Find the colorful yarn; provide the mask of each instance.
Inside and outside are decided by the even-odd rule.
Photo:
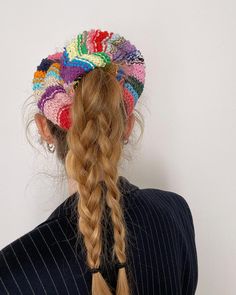
[[[38,107],[45,116],[55,124],[64,129],[67,130],[71,127],[70,108],[73,101],[74,89],[72,85],[87,73],[97,67],[104,67],[111,63],[117,63],[116,79],[123,85],[123,97],[126,109],[128,115],[130,115],[143,91],[145,79],[145,66],[144,59],[141,53],[138,49],[122,36],[111,32],[92,29],[79,34],[68,43],[64,48],[62,52],[57,52],[43,59],[34,74],[33,83],[33,91]]]

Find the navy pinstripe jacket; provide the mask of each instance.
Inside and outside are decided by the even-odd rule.
[[[134,295],[188,295],[195,294],[198,278],[198,264],[193,221],[190,209],[185,199],[174,192],[151,188],[142,189],[128,181],[125,177],[119,176],[119,184],[122,194],[122,203],[127,229],[128,244],[127,251],[128,274]],[[48,219],[24,235],[3,248],[0,252],[0,294],[9,294],[13,295],[24,294],[77,294],[86,295],[91,294],[91,281],[92,275],[87,268],[85,252],[81,246],[81,237],[76,241],[76,206],[79,195],[75,193],[55,209]],[[102,268],[101,272],[111,287],[115,288],[117,277],[117,269],[111,262],[112,231],[110,221],[103,225],[109,238],[104,247],[105,256],[101,264]]]

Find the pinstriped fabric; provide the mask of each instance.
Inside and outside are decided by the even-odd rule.
[[[194,227],[192,215],[188,204],[184,198],[176,193],[152,188],[142,189],[128,181],[125,177],[120,176],[119,185],[123,198],[124,213],[127,229],[128,246],[127,252],[128,274],[133,291],[133,295],[186,295],[195,294],[198,280],[198,266]],[[82,247],[80,237],[76,245],[76,206],[79,196],[75,193],[54,210],[47,220],[40,224],[32,230],[3,248],[0,252],[0,294],[77,294],[86,295],[91,294],[91,274],[88,270],[85,261],[86,256]],[[114,287],[117,280],[117,271],[111,263],[112,227],[109,220],[105,226],[105,231],[110,238],[104,246],[107,254],[102,261],[102,273],[110,285]]]

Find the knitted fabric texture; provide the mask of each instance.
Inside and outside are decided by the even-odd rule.
[[[144,59],[141,53],[138,49],[122,36],[111,32],[92,29],[79,34],[74,38],[63,48],[62,52],[57,52],[43,59],[34,74],[33,83],[33,93],[40,111],[51,121],[63,129],[67,130],[71,127],[70,108],[73,102],[74,88],[75,83],[79,84],[79,80],[87,73],[97,67],[103,67],[112,63],[117,65],[116,78],[123,87],[123,97],[127,114],[131,114],[140,96],[143,91],[145,79],[145,66]]]

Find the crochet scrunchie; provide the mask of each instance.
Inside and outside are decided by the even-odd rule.
[[[43,59],[34,74],[33,83],[33,94],[37,102],[37,106],[45,116],[55,124],[67,131],[71,126],[70,107],[73,101],[74,88],[73,85],[78,82],[85,74],[97,67],[104,67],[111,63],[117,64],[116,79],[123,85],[123,97],[125,104],[127,115],[131,114],[138,99],[143,91],[145,78],[145,66],[144,59],[140,51],[126,39],[118,34],[111,32],[92,29],[79,34],[68,43],[64,48],[62,52],[57,52]],[[122,64],[122,67],[118,66]]]

